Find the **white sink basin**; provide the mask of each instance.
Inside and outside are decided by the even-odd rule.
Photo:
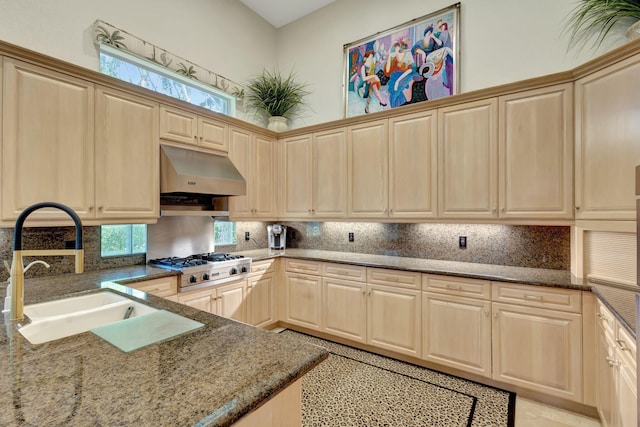
[[[124,296],[109,292],[100,292],[91,294],[74,297],[42,303],[24,306],[24,313],[32,322],[20,328],[19,332],[32,344],[40,344],[88,331],[94,328],[118,321],[123,320],[129,307],[134,307],[129,317],[136,317],[158,311],[146,305],[134,301]]]

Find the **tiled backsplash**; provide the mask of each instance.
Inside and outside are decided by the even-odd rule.
[[[287,227],[287,247],[389,255],[501,265],[570,270],[570,226],[533,226],[486,224],[403,224],[330,222],[322,223],[284,222]],[[237,222],[238,245],[216,248],[226,251],[255,249],[267,246],[266,223],[256,222]],[[467,236],[467,249],[459,249],[459,236]],[[245,231],[250,231],[251,241],[244,241]],[[354,232],[354,242],[347,241],[349,232]]]
[[[324,223],[284,222],[288,228],[287,247],[378,254],[490,264],[566,270],[570,269],[570,227],[535,226],[448,224],[395,224],[331,222]],[[85,272],[125,266],[145,264],[145,255],[102,258],[100,254],[100,227],[84,227]],[[74,227],[51,227],[47,228],[24,228],[23,233],[23,248],[28,249],[64,249],[64,242],[76,239]],[[229,252],[267,247],[266,222],[237,222],[237,245],[216,247],[216,251]],[[52,266],[48,270],[38,264],[26,273],[26,277],[74,272],[74,262],[72,256],[57,256],[44,258]],[[13,228],[0,228],[0,260],[11,262],[13,245]],[[461,250],[458,246],[458,236],[467,236],[467,248]],[[0,282],[8,279],[8,274],[4,268],[0,268]],[[354,232],[354,242],[347,241],[349,232]],[[251,239],[247,242],[244,237],[248,230]],[[25,265],[36,258],[25,258]]]

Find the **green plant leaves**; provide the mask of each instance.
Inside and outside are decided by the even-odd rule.
[[[594,47],[600,46],[606,37],[617,24],[630,24],[636,21],[640,20],[640,0],[579,0],[566,21],[567,25],[565,29],[565,33],[569,33],[570,37],[569,42],[570,46],[576,43],[582,42],[582,45],[595,36]]]
[[[264,70],[262,74],[251,80],[247,85],[245,97],[248,106],[269,116],[281,116],[289,118],[296,114],[298,109],[305,104],[304,97],[309,94],[306,84],[296,83],[293,71],[286,77],[277,72],[271,72]]]

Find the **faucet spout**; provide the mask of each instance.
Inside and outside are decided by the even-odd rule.
[[[13,258],[11,268],[11,303],[10,316],[12,320],[22,320],[24,317],[23,309],[24,291],[24,277],[25,269],[23,263],[23,256],[75,255],[75,272],[78,274],[83,272],[83,242],[82,223],[78,215],[70,208],[63,204],[55,202],[41,202],[30,206],[23,210],[17,219],[14,232],[14,237]],[[32,212],[43,208],[54,208],[62,210],[70,216],[75,225],[75,250],[23,250],[22,245],[22,232],[25,220]]]

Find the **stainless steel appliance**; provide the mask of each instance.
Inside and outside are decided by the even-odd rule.
[[[269,248],[272,249],[282,250],[286,248],[286,231],[287,227],[279,224],[274,224],[272,225],[268,225],[267,228],[268,240]]]
[[[156,267],[179,271],[182,273],[179,285],[179,292],[203,288],[240,279],[247,277],[251,267],[251,258],[247,258],[241,255],[235,255],[224,253],[215,253],[210,253],[194,254],[187,257],[172,257],[152,259],[148,261],[148,264]]]

